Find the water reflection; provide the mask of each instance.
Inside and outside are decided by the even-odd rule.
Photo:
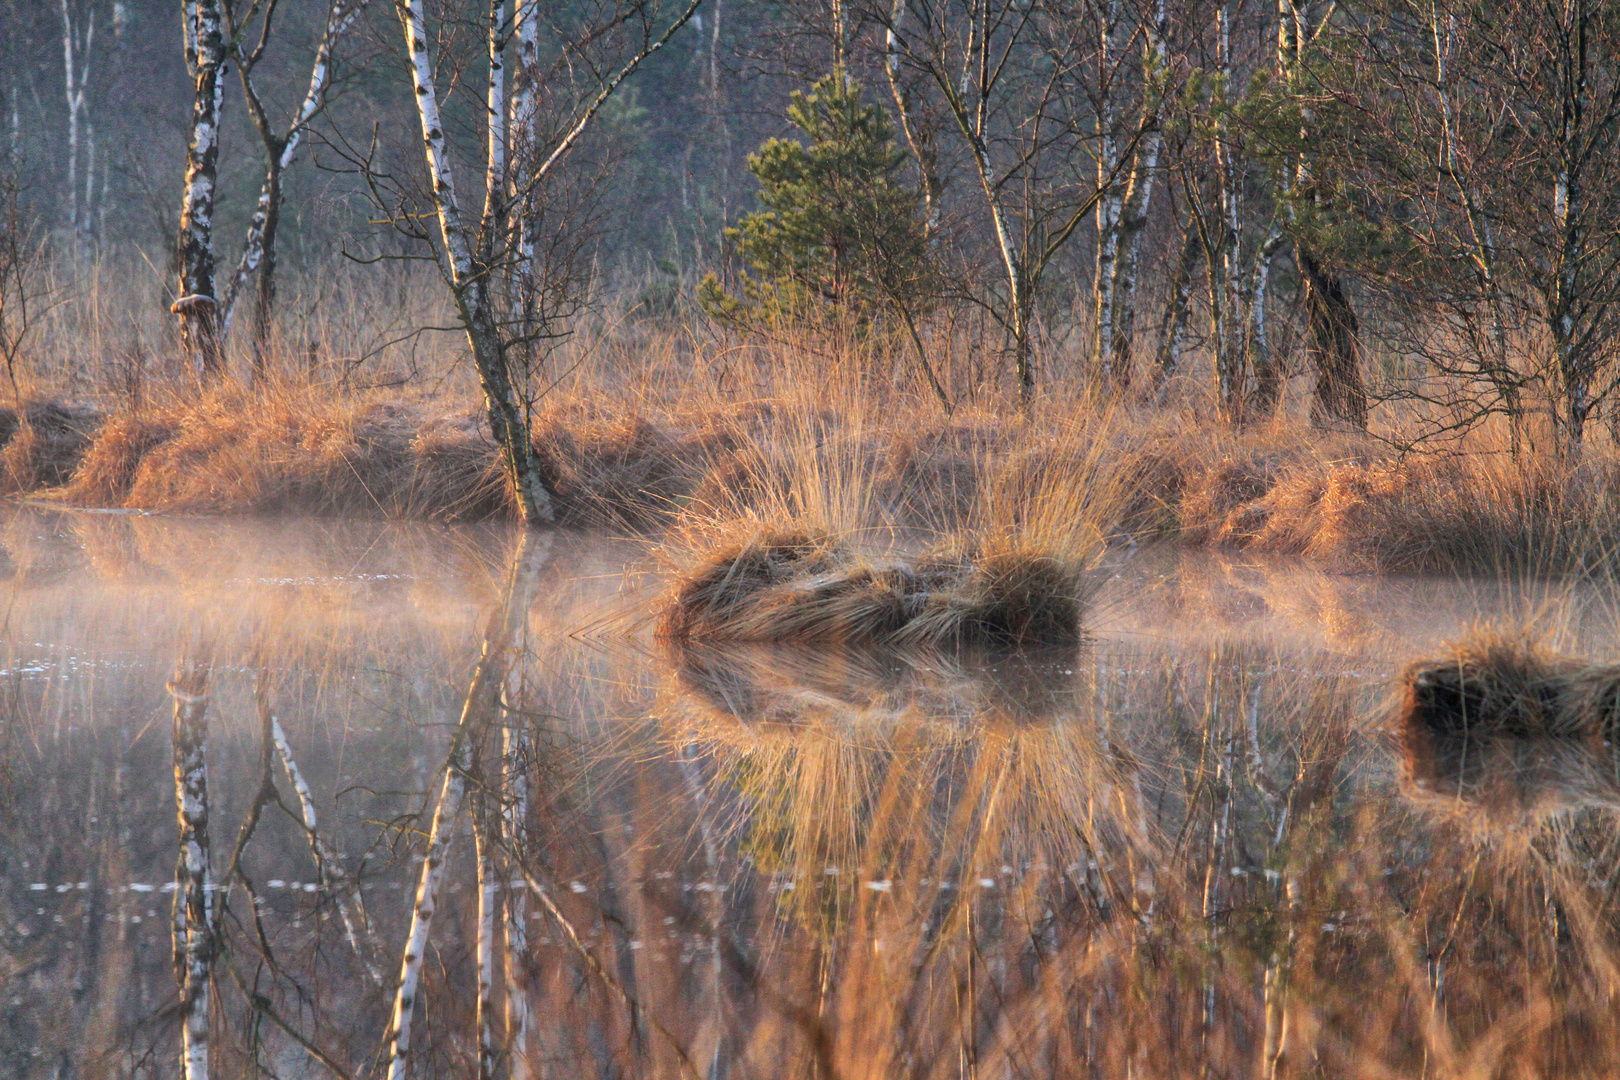
[[[170,927],[177,851],[170,674],[187,633],[212,634],[207,765],[220,920],[208,1020],[214,1074],[475,1076],[1171,1076],[1596,1074],[1620,1065],[1614,1036],[1616,763],[1601,740],[1455,742],[1387,725],[1392,682],[1407,656],[1478,615],[1567,605],[1573,641],[1598,657],[1610,605],[1594,591],[1555,597],[1426,582],[1328,578],[1292,568],[1122,563],[1090,625],[1095,641],[1067,654],[682,648],[612,634],[658,589],[639,547],[561,533],[517,591],[515,536],[496,530],[215,523],[17,513],[0,518],[8,566],[0,649],[0,952],[9,1004],[0,1017],[0,1065],[9,1075],[178,1075],[184,1018]],[[234,877],[230,858],[269,769],[286,811],[265,803]],[[408,1041],[398,1020],[415,957]],[[1327,621],[1324,595],[1358,615]],[[1228,602],[1238,586],[1264,606]]]

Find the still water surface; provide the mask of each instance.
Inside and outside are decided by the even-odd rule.
[[[469,795],[441,831],[448,846],[402,1064],[414,1076],[627,1077],[1590,1075],[1617,1067],[1616,763],[1602,745],[1490,746],[1468,758],[1411,755],[1387,724],[1401,667],[1482,626],[1527,627],[1568,653],[1615,660],[1616,594],[1591,584],[1339,576],[1306,567],[1159,551],[1119,553],[1095,573],[1086,647],[1071,652],[978,653],[668,648],[647,632],[665,581],[649,544],[565,533],[527,552],[537,576],[509,640],[499,634],[518,538],[502,529],[307,522],[247,523],[9,508],[0,523],[0,1076],[178,1076],[182,1020],[171,927],[177,843],[170,681],[178,663],[208,661],[208,822],[221,909],[209,1012],[211,1066],[217,1076],[370,1076],[386,1071],[405,946],[446,765],[481,654],[500,660],[490,712],[460,767]],[[305,785],[318,846],[283,755],[263,739],[273,715]]]

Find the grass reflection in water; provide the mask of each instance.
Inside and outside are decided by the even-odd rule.
[[[176,658],[169,626],[214,621],[208,757],[215,875],[222,875],[260,776],[260,692],[307,784],[333,870],[316,867],[304,809],[276,747],[271,773],[289,814],[268,806],[241,858],[242,880],[224,881],[209,1019],[214,1073],[361,1076],[382,1072],[421,869],[458,718],[483,711],[457,763],[470,811],[452,819],[402,1071],[415,1076],[478,1073],[505,1076],[1589,1075],[1614,1069],[1616,760],[1604,738],[1447,733],[1389,721],[1398,656],[1370,651],[1340,656],[1216,635],[1203,644],[1100,640],[1061,651],[824,649],[585,641],[567,632],[582,621],[558,599],[587,577],[564,544],[540,573],[527,617],[501,624],[499,586],[419,604],[428,577],[368,565],[274,639],[284,603],[176,591],[177,565],[152,585],[126,562],[101,599],[62,590],[92,570],[67,562],[52,584],[17,583],[4,650],[0,890],[7,994],[0,1058],[14,1074],[173,1075],[185,1016],[171,966],[169,895],[176,841],[165,680]],[[501,677],[466,701],[480,645],[495,642]],[[312,596],[326,579],[306,568],[275,589]]]

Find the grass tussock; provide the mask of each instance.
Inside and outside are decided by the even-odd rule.
[[[64,484],[71,476],[96,435],[102,419],[100,412],[89,406],[53,401],[35,401],[19,409],[0,406],[0,495],[23,493]]]
[[[677,583],[657,627],[661,636],[678,641],[844,644],[884,643],[916,646],[1069,644],[1080,641],[1082,580],[1079,566],[1050,554],[1011,547],[949,550],[929,553],[913,560],[874,561],[857,555],[825,535],[785,533],[762,535],[710,554]]]
[[[1598,737],[1620,722],[1620,665],[1594,665],[1550,653],[1525,638],[1484,633],[1454,646],[1445,657],[1411,663],[1401,677],[1401,701],[1395,721],[1400,730],[1421,730],[1440,736],[1535,738]]]
[[[480,410],[322,392],[318,388],[287,386],[266,394],[226,388],[205,397],[113,415],[50,476],[61,497],[74,504],[209,513],[300,514],[461,521],[515,518],[515,502]],[[638,527],[653,523],[697,481],[704,444],[701,438],[680,439],[640,416],[559,406],[541,413],[535,425],[537,449],[563,525]]]

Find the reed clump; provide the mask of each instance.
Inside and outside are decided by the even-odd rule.
[[[1620,719],[1620,665],[1597,665],[1551,653],[1525,638],[1490,634],[1456,644],[1443,658],[1417,661],[1407,667],[1401,678],[1401,701],[1396,718],[1398,729],[1422,731],[1441,736],[1536,738],[1604,737]]]
[[[673,640],[843,644],[880,642],[918,646],[970,644],[1026,645],[1075,643],[1081,639],[1082,576],[1078,565],[1057,556],[1007,545],[945,549],[913,559],[874,560],[857,555],[830,536],[811,533],[772,533],[758,536],[708,555],[678,581],[657,627],[660,635]]]
[[[0,407],[0,495],[22,493],[60,485],[70,477],[102,424],[102,412],[91,406],[59,401],[42,400],[29,403],[20,408]]]

